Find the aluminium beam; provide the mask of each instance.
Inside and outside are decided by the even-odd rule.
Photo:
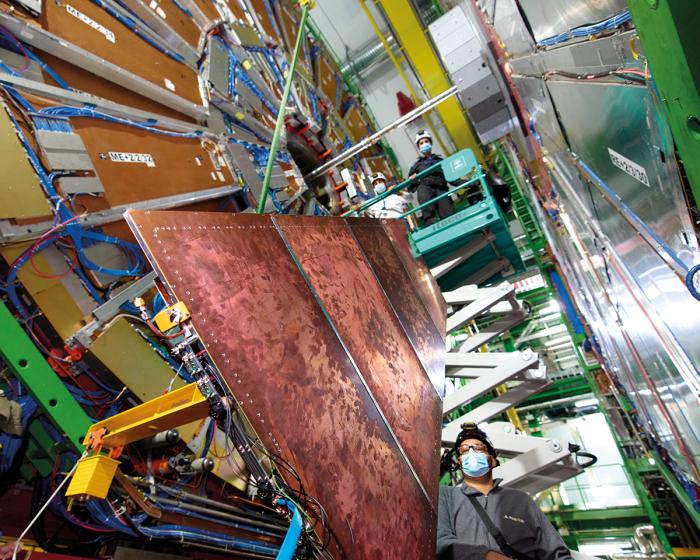
[[[495,288],[477,289],[472,286],[466,286],[443,294],[448,305],[467,304],[448,317],[446,331],[450,333],[465,326],[468,322],[484,314],[497,303],[510,298],[513,311],[519,310],[520,306],[514,299],[514,287],[506,281]]]
[[[455,252],[451,254],[449,258],[429,270],[436,280],[437,280],[490,244],[495,241],[496,237],[491,231],[482,231],[481,235],[472,240]]]
[[[506,314],[496,321],[481,329],[481,331],[471,336],[459,345],[458,352],[471,352],[490,342],[497,337],[521,323],[526,318],[526,314],[521,311]]]
[[[531,379],[526,379],[517,386],[509,388],[506,392],[483,404],[459,418],[452,421],[442,428],[446,430],[459,432],[461,424],[465,422],[472,422],[478,424],[488,421],[504,413],[509,409],[516,406],[531,396],[543,390],[552,384],[551,380]]]
[[[461,388],[446,396],[443,402],[443,414],[448,414],[467,404],[508,380],[531,368],[535,367],[539,360],[538,354],[528,350],[521,352],[514,352],[512,357],[506,359],[486,375],[482,375]]]
[[[189,116],[199,121],[203,121],[207,115],[207,107],[203,105],[198,105],[125,70],[114,64],[99,57],[88,51],[66,41],[41,28],[4,13],[0,12],[0,25],[30,45],[54,55],[72,64],[103,78]]]

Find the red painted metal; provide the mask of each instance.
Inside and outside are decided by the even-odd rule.
[[[338,221],[324,218],[279,218],[280,230],[269,215],[132,211],[127,219],[155,268],[176,297],[186,303],[193,315],[192,322],[229,388],[264,444],[290,461],[299,473],[307,491],[321,502],[347,559],[393,558],[426,559],[435,557],[436,511],[433,485],[426,495],[419,482],[438,466],[434,438],[439,426],[436,392],[426,383],[418,384],[420,365],[358,246],[352,247],[350,232]],[[380,344],[370,332],[374,324],[389,340]],[[293,219],[312,226],[292,232]],[[347,293],[364,295],[363,301],[353,301]],[[386,362],[391,359],[402,367],[390,367]],[[293,256],[285,242],[296,249]],[[360,322],[353,329],[352,316]]]

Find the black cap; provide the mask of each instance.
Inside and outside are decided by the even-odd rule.
[[[461,443],[468,439],[476,439],[482,442],[487,448],[492,457],[497,457],[497,453],[486,433],[478,428],[477,424],[472,422],[466,422],[461,425],[462,430],[457,437],[453,450],[457,454]]]

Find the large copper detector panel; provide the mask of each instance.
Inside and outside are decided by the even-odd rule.
[[[406,225],[403,220],[383,219],[382,223],[388,236],[392,243],[397,254],[403,263],[405,268],[438,329],[441,335],[446,334],[446,325],[447,305],[436,280],[422,258],[416,259],[413,255],[408,240]]]
[[[408,460],[412,465],[424,489],[436,508],[439,468],[442,404],[413,348],[356,240],[342,218],[319,218],[292,216],[279,216],[272,219],[281,230],[289,248],[300,265],[320,303],[353,359],[359,374],[367,385]],[[444,341],[440,341],[442,352],[444,356]]]
[[[436,511],[417,479],[357,365],[356,357],[349,354],[349,346],[340,336],[308,283],[312,279],[301,272],[270,216],[239,214],[132,211],[126,216],[134,232],[169,289],[192,310],[194,324],[223,377],[264,444],[290,461],[299,473],[308,492],[319,499],[348,558],[365,560],[379,558],[426,559],[435,557]],[[412,426],[419,419],[406,417],[405,423]]]
[[[439,332],[402,261],[397,254],[380,220],[365,218],[351,218],[346,221],[372,267],[385,293],[436,391],[442,396],[444,392],[445,354],[445,340],[443,335]]]

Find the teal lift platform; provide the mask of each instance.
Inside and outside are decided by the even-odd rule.
[[[507,220],[492,195],[483,172],[472,150],[466,149],[458,152],[420,173],[415,179],[402,182],[379,196],[375,197],[347,215],[357,215],[389,195],[409,187],[421,178],[434,172],[440,166],[447,182],[455,186],[431,200],[415,207],[402,215],[404,219],[440,199],[462,190],[478,188],[481,194],[479,201],[462,208],[452,215],[434,224],[410,232],[409,238],[416,256],[422,256],[438,280],[441,289],[449,290],[463,284],[481,284],[501,273],[506,275],[523,271],[524,265],[510,233]]]

